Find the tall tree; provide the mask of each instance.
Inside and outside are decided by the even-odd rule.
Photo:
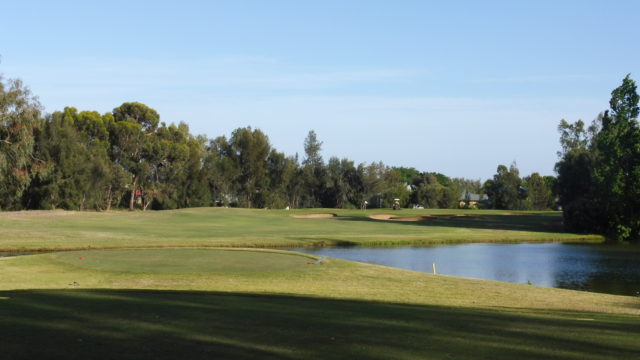
[[[368,165],[362,164],[359,165],[357,170],[360,175],[359,176],[361,180],[361,188],[360,193],[361,197],[358,205],[362,206],[366,200],[368,202],[373,206],[381,206],[382,197],[382,193],[384,189],[384,184],[383,182],[385,174],[390,169],[381,162],[374,162]]]
[[[265,205],[270,208],[298,207],[299,203],[300,191],[299,171],[297,159],[291,157],[287,157],[283,154],[274,149],[272,149],[267,159],[267,165],[266,170],[268,181],[268,185],[264,192],[264,197]]]
[[[203,168],[209,183],[214,203],[220,205],[227,206],[237,202],[237,180],[240,175],[240,168],[238,168],[232,158],[232,150],[228,140],[224,135],[210,141],[207,150],[207,154],[204,160]]]
[[[236,129],[232,134],[229,143],[232,159],[236,167],[240,172],[237,179],[240,187],[240,193],[243,205],[250,208],[256,206],[264,206],[264,204],[258,204],[254,201],[258,198],[258,193],[265,190],[266,172],[267,158],[271,149],[267,136],[261,131],[257,129],[254,130],[250,127]]]
[[[593,143],[597,127],[596,123],[602,119],[601,115],[588,130],[580,119],[573,125],[562,119],[558,127],[562,151],[557,154],[561,157],[554,167],[558,175],[556,186],[560,205],[563,211],[563,222],[567,230],[577,232],[604,232],[602,207],[598,203],[596,184],[593,173],[596,162],[595,148]]]
[[[523,185],[527,190],[528,197],[527,198],[528,208],[535,210],[544,210],[549,209],[552,202],[552,189],[549,183],[539,173],[535,172],[523,179]]]
[[[159,117],[156,111],[143,104],[142,103],[125,103],[113,110],[113,115],[115,120],[110,131],[111,141],[111,155],[114,162],[131,174],[130,192],[129,201],[129,211],[134,209],[135,192],[143,181],[148,177],[151,171],[151,165],[149,161],[149,156],[154,153],[150,150],[149,144],[153,142],[153,137],[157,128]]]
[[[487,180],[484,185],[484,189],[491,203],[492,208],[499,209],[510,209],[517,210],[524,209],[525,205],[523,201],[527,196],[525,188],[522,185],[522,181],[519,175],[519,171],[515,162],[508,168],[504,165],[499,165],[497,171],[492,180]]]
[[[345,158],[341,160],[336,157],[332,157],[327,164],[326,186],[327,200],[326,207],[346,208],[353,207],[358,203],[359,197],[357,196],[360,185],[360,179],[356,168],[354,162]]]
[[[610,102],[610,111],[605,112],[602,122],[602,127],[596,138],[597,160],[594,174],[598,187],[600,202],[608,218],[605,225],[607,234],[612,238],[623,240],[640,241],[640,128],[637,120],[639,109],[638,104],[639,98],[635,82],[627,75],[620,86],[612,91],[612,96]]]
[[[45,169],[47,164],[34,156],[34,147],[35,143],[34,130],[40,121],[41,106],[35,97],[31,95],[30,90],[22,84],[21,80],[9,80],[5,82],[0,75],[0,210],[17,209],[21,207],[21,198],[35,174]]]
[[[638,104],[639,98],[635,82],[627,75],[623,80],[621,85],[612,91],[609,110],[600,115],[588,129],[584,129],[584,124],[580,121],[570,124],[563,120],[560,125],[562,153],[560,161],[555,165],[558,176],[557,187],[566,227],[573,231],[603,233],[610,239],[636,242],[640,241],[640,148],[640,127],[637,119],[639,111]]]
[[[324,192],[323,186],[325,182],[326,171],[325,171],[323,159],[320,153],[322,144],[317,138],[315,131],[310,130],[304,142],[305,158],[302,163],[303,167],[303,172],[302,170],[305,195],[304,200],[306,207],[317,207],[322,205],[322,195]]]

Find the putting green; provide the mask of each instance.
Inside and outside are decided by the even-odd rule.
[[[258,272],[291,271],[300,270],[308,268],[310,262],[314,262],[315,258],[304,254],[282,251],[235,249],[178,249],[164,248],[162,249],[137,249],[76,251],[47,254],[53,260],[88,269],[108,271],[151,273],[170,273],[174,274],[197,273],[235,273]]]

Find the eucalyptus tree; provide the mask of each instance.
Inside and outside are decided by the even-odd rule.
[[[552,190],[548,181],[538,173],[535,172],[523,179],[523,185],[527,190],[527,208],[534,210],[546,210],[551,208],[553,200],[552,195]]]
[[[212,203],[212,197],[211,190],[208,184],[208,180],[206,171],[204,167],[204,160],[207,154],[206,143],[207,145],[207,138],[201,135],[196,137],[191,136],[187,142],[188,150],[188,155],[183,168],[183,182],[180,188],[182,192],[180,207],[197,207],[210,206]]]
[[[288,157],[275,149],[271,149],[270,153],[267,159],[266,169],[267,183],[263,192],[263,199],[265,207],[274,208],[283,208],[287,207],[294,208],[299,206],[301,191],[300,170],[296,157]]]
[[[212,200],[216,203],[224,206],[228,206],[237,201],[237,180],[240,175],[240,170],[236,165],[232,157],[232,150],[228,140],[225,136],[221,136],[209,141],[207,148],[207,152],[203,162],[203,170],[206,175],[212,195]]]
[[[36,147],[39,157],[48,164],[48,171],[36,175],[28,190],[28,197],[24,204],[29,208],[40,208],[53,209],[57,208],[81,210],[86,209],[106,210],[110,209],[115,193],[117,198],[124,188],[121,170],[110,161],[108,154],[109,146],[107,124],[113,120],[110,114],[102,116],[98,112],[88,111],[78,112],[74,107],[67,107],[62,111],[54,112],[43,121],[38,131]]]
[[[22,195],[29,185],[35,174],[46,170],[47,164],[35,156],[34,151],[35,140],[34,131],[38,126],[41,120],[41,107],[38,101],[24,85],[20,80],[14,79],[4,80],[0,75],[0,210],[16,209],[20,208]]]
[[[255,200],[263,198],[263,194],[258,194],[266,190],[266,169],[267,161],[271,148],[268,138],[262,131],[248,127],[236,129],[231,135],[229,142],[230,156],[235,168],[239,170],[237,180],[239,187],[239,196],[243,205],[250,208],[256,205],[263,206],[263,204],[256,204]]]
[[[148,177],[151,172],[151,165],[148,160],[152,153],[149,146],[154,141],[153,137],[156,131],[160,117],[156,111],[143,104],[135,102],[125,103],[113,110],[114,121],[110,130],[111,154],[112,160],[130,174],[131,180],[129,187],[130,192],[129,203],[129,211],[134,209],[135,192],[139,186],[139,182],[143,181]]]
[[[145,206],[153,205],[156,209],[174,209],[180,207],[183,193],[181,189],[185,184],[184,176],[190,176],[185,171],[185,164],[189,156],[189,148],[188,143],[190,135],[186,124],[177,125],[172,124],[168,126],[163,123],[156,129],[154,136],[147,138],[146,161],[149,165],[149,171],[148,176],[140,186],[143,190],[145,201]]]
[[[518,210],[523,209],[527,206],[524,201],[527,196],[526,190],[522,185],[522,180],[519,175],[519,171],[515,162],[508,168],[504,165],[499,165],[493,179],[485,181],[484,190],[489,198],[492,208],[499,209],[511,209]]]
[[[383,191],[382,194],[382,207],[391,207],[395,200],[395,199],[399,199],[400,204],[407,207],[410,203],[411,190],[408,188],[407,184],[403,182],[402,172],[397,168],[392,168],[384,173],[382,180],[383,185],[382,186]]]
[[[331,157],[326,167],[327,174],[325,179],[326,207],[347,208],[357,206],[361,198],[359,194],[361,187],[361,179],[353,161],[345,158],[341,159],[336,157]]]
[[[358,173],[361,180],[361,187],[359,194],[358,205],[363,206],[365,201],[372,204],[370,206],[380,206],[382,199],[382,193],[384,189],[384,175],[390,169],[381,162],[374,162],[368,165],[364,164],[359,164],[357,170]]]
[[[577,232],[594,232],[599,233],[604,232],[603,220],[605,216],[603,208],[599,203],[597,184],[594,174],[597,159],[594,141],[597,125],[587,128],[583,121],[579,120],[572,124],[562,119],[558,127],[560,135],[560,143],[562,150],[558,153],[560,159],[555,166],[555,170],[558,176],[556,186],[559,199],[559,204],[563,212],[563,223],[567,230]],[[593,123],[601,123],[602,116],[599,116]]]
[[[51,165],[50,171],[37,177],[30,188],[30,205],[39,208],[54,209],[59,208],[66,209],[83,210],[86,205],[87,196],[94,185],[90,180],[92,161],[91,154],[85,145],[85,140],[82,133],[75,128],[75,121],[78,115],[76,108],[66,107],[63,112],[55,112],[45,120],[38,138],[38,151],[41,158]]]

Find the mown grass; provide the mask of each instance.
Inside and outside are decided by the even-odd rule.
[[[118,211],[103,213],[57,211],[0,213],[0,251],[139,247],[200,247],[204,246],[251,247],[298,247],[305,246],[366,245],[370,246],[470,242],[570,241],[602,241],[601,237],[593,235],[570,234],[563,232],[560,212],[540,212],[515,215],[511,212],[496,211],[440,210],[403,210],[392,214],[399,216],[408,216],[426,214],[454,214],[471,216],[438,219],[416,222],[398,222],[369,219],[369,215],[392,212],[388,210],[350,210],[320,209],[292,211],[208,208],[155,212],[131,212]],[[336,213],[339,217],[328,219],[296,219],[291,214],[326,212]]]
[[[211,292],[127,290],[33,290],[29,291],[1,291],[0,296],[7,298],[0,307],[0,346],[4,359],[330,359],[630,359],[637,359],[640,348],[637,335],[640,331],[637,318],[617,315],[597,315],[593,321],[580,320],[594,315],[566,312],[518,312],[328,299],[268,294],[249,295]]]
[[[320,264],[307,264],[308,257],[281,251],[251,252],[208,249],[151,249],[118,251],[77,251],[0,259],[0,347],[3,358],[132,359],[217,358],[350,359],[359,358],[382,359],[587,359],[638,358],[640,347],[637,336],[640,331],[640,299],[636,298],[432,275],[329,258]],[[263,272],[261,255],[279,256],[294,263],[290,268]],[[243,271],[222,265],[245,263]],[[185,269],[174,265],[192,261]]]
[[[49,257],[54,261],[61,262],[86,269],[138,273],[198,274],[203,274],[289,271],[302,270],[315,261],[315,257],[306,254],[269,250],[249,250],[227,249],[214,251],[210,249],[188,249],[182,248],[175,251],[164,248],[162,249],[128,249],[93,251],[78,251],[53,253]]]
[[[12,251],[70,249],[74,251],[0,259],[0,359],[60,358],[71,359],[206,359],[277,359],[541,359],[635,359],[640,353],[640,298],[599,294],[426,274],[329,258],[316,264],[316,257],[278,250],[228,249],[234,247],[425,244],[457,242],[573,241],[601,241],[599,237],[562,233],[560,214],[552,212],[514,215],[488,211],[423,210],[394,212],[398,217],[428,214],[464,214],[473,216],[433,219],[421,222],[394,222],[369,219],[369,215],[388,211],[356,211],[314,210],[293,212],[237,209],[188,209],[180,211],[88,213],[64,212],[0,213],[0,249]],[[340,216],[330,219],[295,219],[293,213],[332,212]],[[111,248],[120,250],[87,250],[91,248]]]

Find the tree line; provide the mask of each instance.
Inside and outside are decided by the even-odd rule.
[[[640,242],[640,130],[637,85],[628,75],[612,93],[609,110],[603,111],[588,127],[581,119],[572,124],[562,119],[559,126],[561,151],[555,168],[557,177],[534,174],[521,178],[515,162],[510,166],[500,165],[492,179],[486,181],[452,178],[433,172],[421,172],[413,168],[392,167],[379,162],[357,164],[347,158],[331,157],[326,163],[321,155],[322,144],[312,130],[304,141],[304,159],[286,155],[274,148],[261,130],[248,127],[235,129],[230,135],[212,139],[191,134],[186,123],[166,125],[155,110],[141,103],[127,102],[104,114],[93,111],[79,111],[72,107],[45,115],[37,99],[19,79],[6,80],[0,76],[0,210],[43,209],[106,210],[115,208],[170,209],[201,206],[234,206],[260,208],[282,208],[321,207],[334,208],[389,207],[396,201],[405,206],[420,206],[428,208],[452,208],[470,205],[473,196],[478,206],[497,209],[540,210],[561,207],[567,230],[578,232],[599,233],[616,240]]]
[[[489,194],[486,202],[479,202],[480,206],[505,209],[545,209],[553,207],[553,182],[535,173],[521,180],[514,163],[510,168],[500,166],[494,179],[482,184],[477,180],[451,178],[439,173],[419,171],[413,168],[392,167],[379,162],[357,164],[348,158],[331,157],[327,162],[321,156],[322,143],[312,129],[304,141],[304,158],[285,155],[274,148],[261,130],[248,127],[235,129],[230,135],[213,138],[191,134],[187,123],[167,124],[161,121],[157,111],[141,103],[127,102],[104,114],[93,111],[79,111],[72,107],[44,115],[38,100],[20,80],[5,80],[0,77],[0,210],[41,209],[107,210],[115,208],[168,209],[203,206],[236,206],[254,208],[300,208],[317,207],[336,208],[389,207],[397,201],[403,206],[419,206],[429,208],[456,208],[469,203],[460,203],[467,194]],[[523,188],[530,189],[527,194],[522,193]]]

